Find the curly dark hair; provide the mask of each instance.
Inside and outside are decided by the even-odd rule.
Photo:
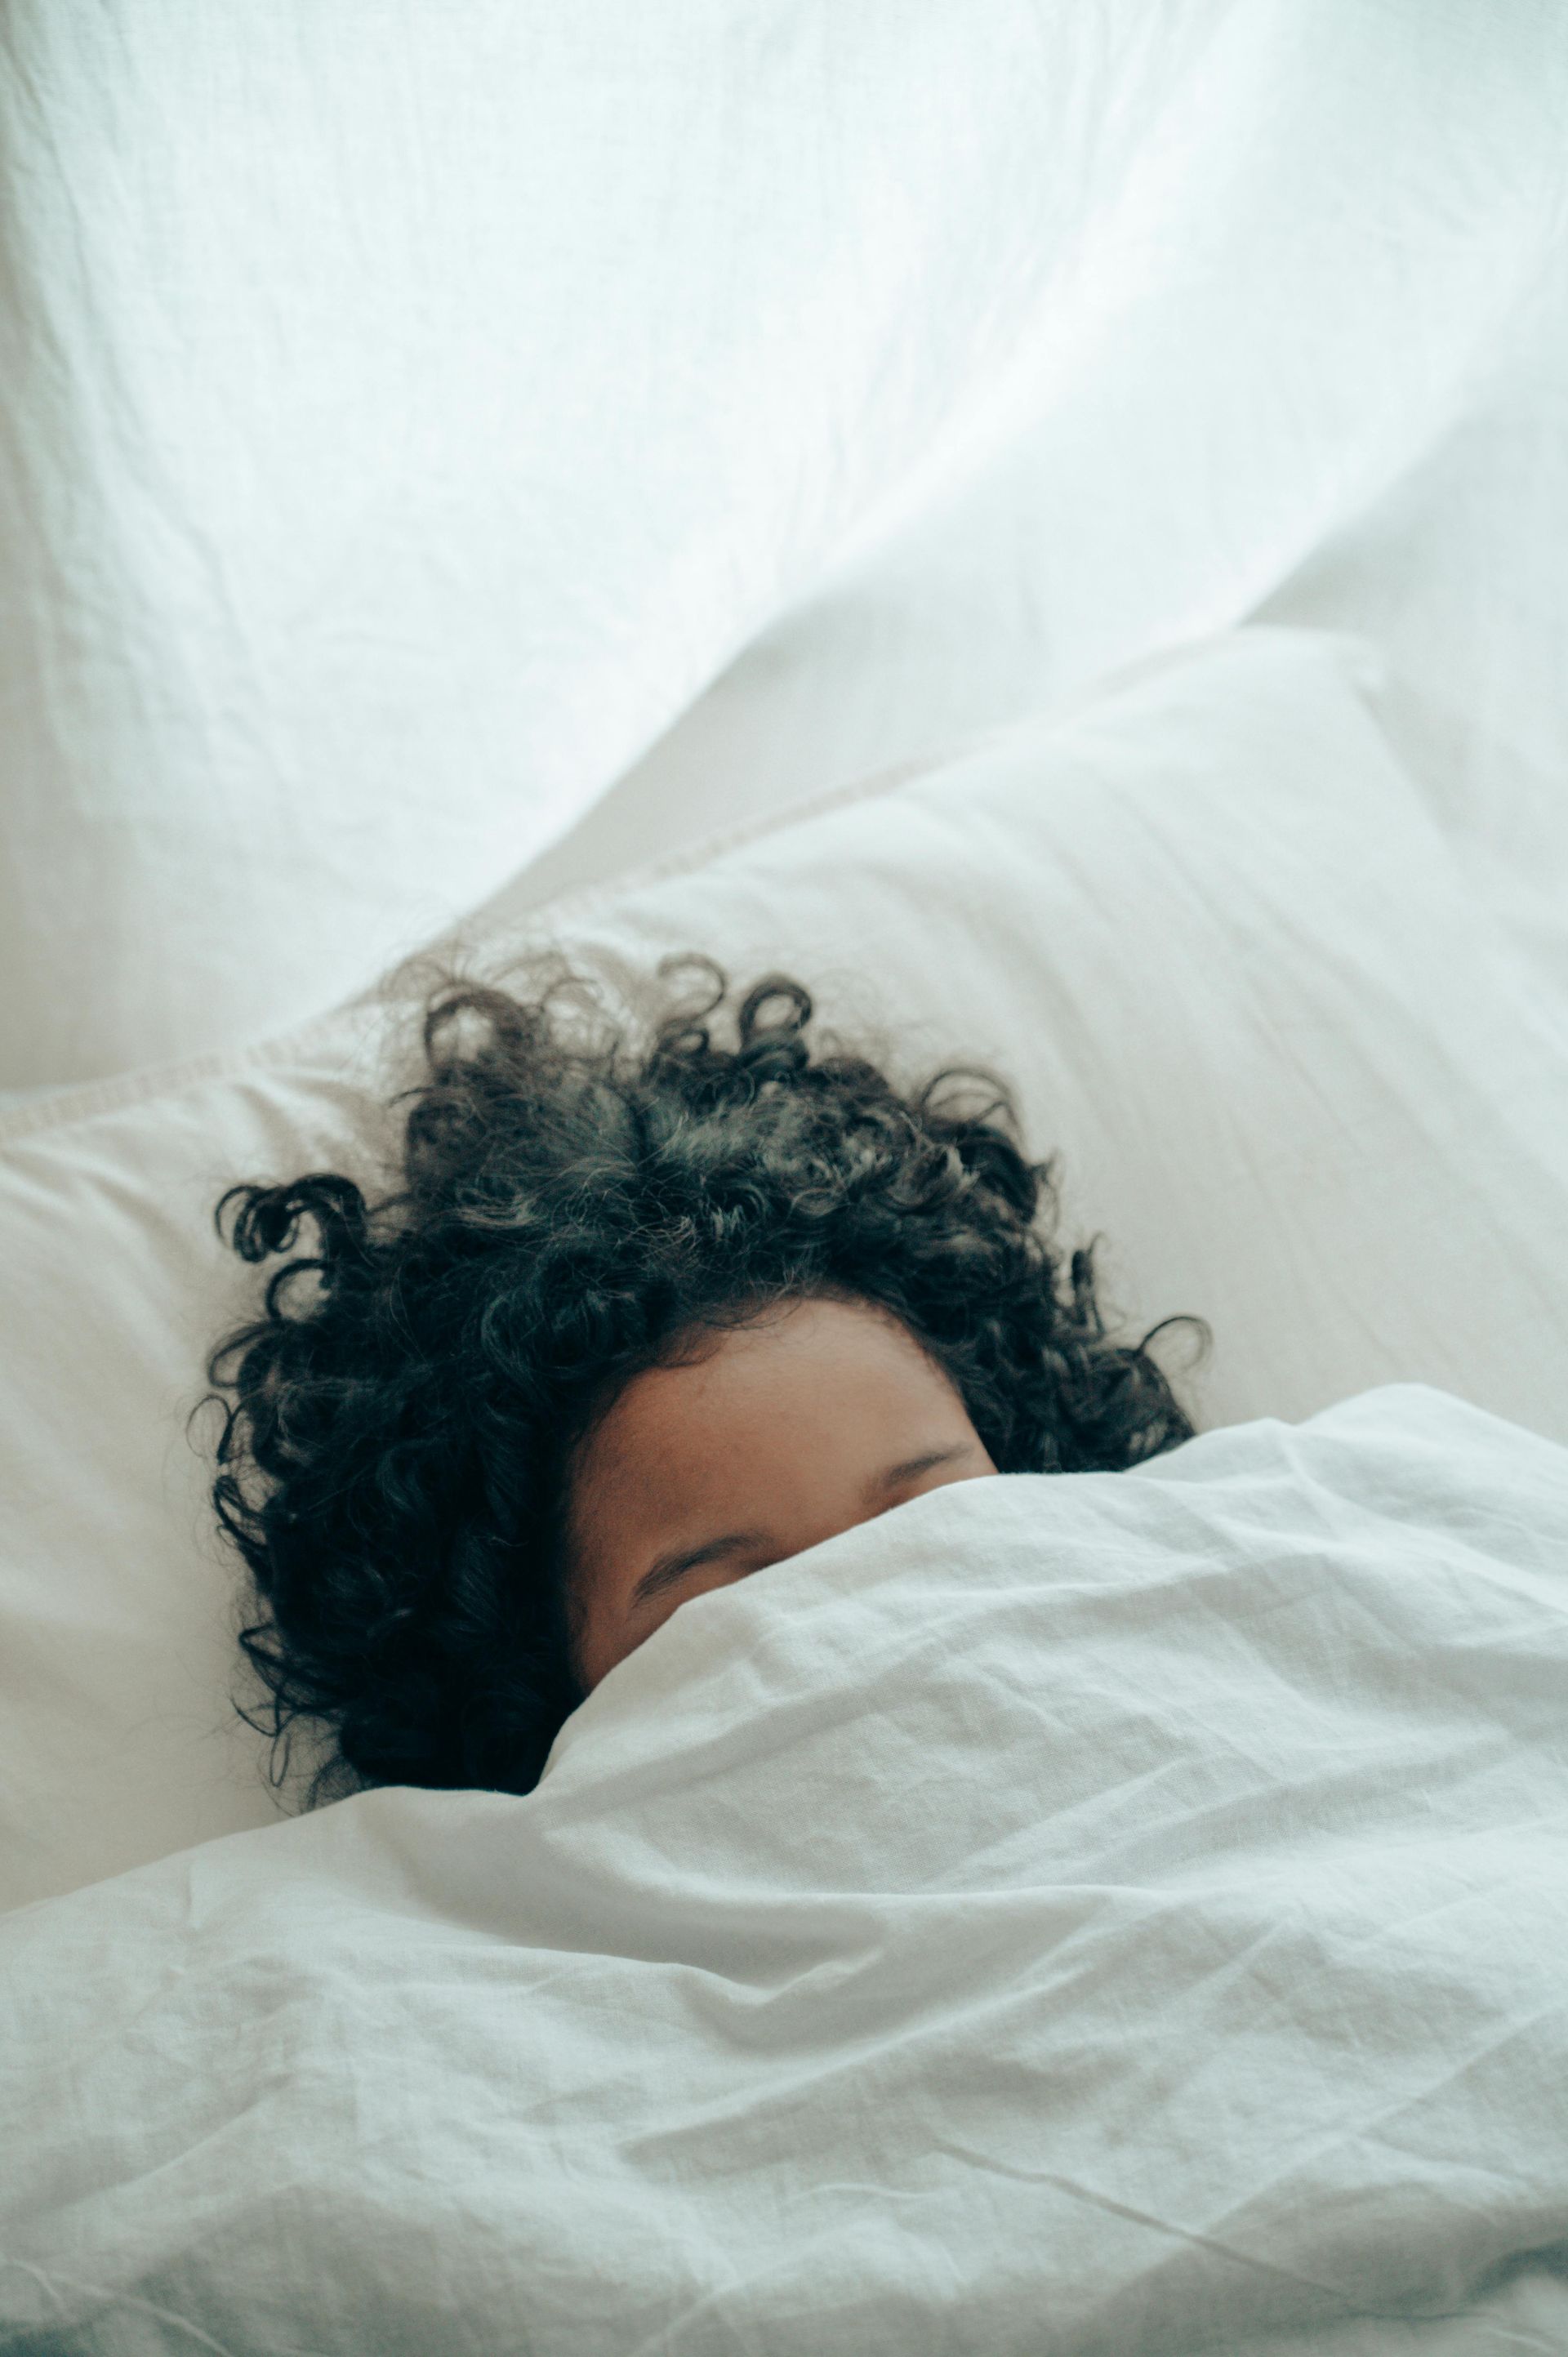
[[[729,1047],[712,1029],[730,986],[710,958],[665,959],[657,973],[701,969],[706,1003],[662,1006],[639,1049],[604,1013],[599,985],[560,960],[529,996],[443,971],[423,1011],[424,1080],[411,1091],[396,1190],[375,1203],[338,1172],[230,1188],[216,1209],[218,1232],[249,1263],[289,1253],[307,1219],[317,1244],[271,1275],[259,1315],[217,1345],[207,1369],[225,1412],[213,1503],[250,1573],[242,1647],[269,1699],[236,1709],[272,1741],[274,1782],[287,1775],[290,1734],[313,1724],[333,1747],[307,1797],[384,1783],[532,1791],[560,1727],[583,1698],[566,1600],[565,1508],[574,1453],[628,1382],[703,1337],[804,1297],[862,1299],[893,1313],[949,1376],[999,1472],[1122,1469],[1181,1442],[1194,1431],[1147,1347],[1112,1340],[1096,1301],[1091,1245],[1072,1252],[1065,1277],[1051,1242],[1054,1165],[1026,1158],[1009,1088],[983,1068],[949,1065],[908,1095],[864,1057],[807,1039],[814,1002],[800,981],[770,973],[744,994]]]

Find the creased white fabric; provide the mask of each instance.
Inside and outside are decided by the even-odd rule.
[[[487,894],[594,800],[901,481],[974,385],[1007,368],[1085,209],[1109,189],[1224,7],[1212,0],[1156,11],[1122,0],[1075,30],[1022,0],[798,0],[647,7],[618,0],[456,0],[406,8],[374,0],[12,0],[0,16],[0,754],[6,809],[0,886],[0,1088],[86,1077],[253,1038],[318,1011]]]
[[[1029,318],[1008,369],[983,372],[905,483],[636,769],[523,881],[536,896],[659,850],[679,830],[766,807],[1002,721],[1161,646],[1254,619],[1364,632],[1390,660],[1386,716],[1412,771],[1538,988],[1568,1011],[1568,673],[1561,651],[1568,559],[1568,11],[1520,0],[1478,8],[1468,0],[1251,0],[1210,21],[1187,58],[1162,63],[1158,107],[1112,110],[1135,130],[1115,179],[1087,187],[1070,245],[1028,285]],[[1067,52],[1121,11],[1050,11],[1050,40]],[[1153,48],[1184,12],[1154,3],[1134,12]],[[1046,135],[1014,203],[1057,164]]]
[[[985,1479],[935,1492],[680,1609],[566,1722],[534,1794],[366,1794],[286,1826],[237,1835],[0,1921],[7,2040],[0,2054],[0,2311],[23,2348],[130,2357],[192,2345],[379,2357],[1183,2357],[1187,2351],[1481,2357],[1568,2338],[1568,1451],[1425,1385],[1388,1385],[1294,1426],[1268,1419],[1208,1434],[1130,1474]]]
[[[1568,14],[1540,0],[1114,0],[1047,8],[1030,0],[705,0],[696,7],[478,0],[391,10],[377,0],[14,0],[0,17],[0,1091],[62,1082],[253,1039],[326,1006],[540,856],[533,898],[1034,710],[1150,651],[1253,617],[1361,630],[1385,649],[1412,768],[1529,963],[1568,1001],[1568,724],[1559,619],[1568,603]]]

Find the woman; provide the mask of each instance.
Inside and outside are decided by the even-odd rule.
[[[261,1315],[218,1347],[209,1372],[229,1401],[214,1503],[248,1567],[255,1614],[240,1639],[270,1698],[259,1724],[283,1753],[295,1721],[324,1722],[337,1747],[312,1792],[381,1782],[531,1791],[562,1723],[591,1688],[692,1595],[738,1578],[941,1484],[1000,1473],[1121,1469],[1178,1444],[1193,1431],[1148,1349],[1111,1340],[1096,1302],[1090,1249],[1073,1251],[1065,1278],[1051,1243],[1051,1168],[1025,1157],[1009,1092],[988,1074],[953,1067],[906,1095],[869,1060],[808,1041],[813,1002],[799,981],[769,974],[744,995],[729,1047],[710,1028],[730,988],[711,959],[692,958],[710,985],[705,1004],[653,1009],[640,1047],[608,1024],[593,985],[562,969],[524,995],[445,976],[424,1015],[425,1080],[412,1094],[398,1189],[375,1205],[338,1173],[231,1189],[233,1246],[250,1262],[289,1254],[306,1217],[318,1242],[273,1275]]]

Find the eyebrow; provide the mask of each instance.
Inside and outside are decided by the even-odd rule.
[[[668,1587],[688,1571],[745,1549],[768,1544],[771,1534],[764,1530],[753,1529],[725,1534],[693,1548],[670,1550],[659,1556],[632,1589],[628,1604],[635,1606]],[[967,1441],[923,1452],[886,1469],[867,1484],[867,1495],[878,1494],[938,1466],[972,1453],[974,1442]]]

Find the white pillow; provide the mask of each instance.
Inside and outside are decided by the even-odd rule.
[[[911,1076],[961,1058],[987,1060],[1017,1083],[1031,1149],[1060,1153],[1064,1243],[1103,1232],[1102,1291],[1133,1339],[1169,1312],[1198,1312],[1214,1329],[1212,1363],[1179,1383],[1202,1426],[1269,1415],[1294,1419],[1384,1382],[1423,1381],[1559,1440],[1568,1429],[1568,1079],[1363,699],[1376,667],[1355,641],[1257,630],[1189,649],[932,769],[530,919],[614,976],[682,948],[711,952],[743,983],[780,965],[814,988],[826,1023],[875,1039]],[[254,1297],[258,1275],[225,1256],[211,1231],[211,1205],[228,1182],[344,1166],[368,1180],[396,1125],[379,1103],[408,1072],[384,1064],[389,1035],[405,1049],[409,979],[269,1048],[91,1088],[0,1120],[0,1701],[4,1897],[43,1896],[270,1817],[259,1739],[231,1722],[236,1566],[211,1535],[206,1463],[183,1432],[209,1342]],[[492,951],[509,941],[503,893],[482,933]]]

